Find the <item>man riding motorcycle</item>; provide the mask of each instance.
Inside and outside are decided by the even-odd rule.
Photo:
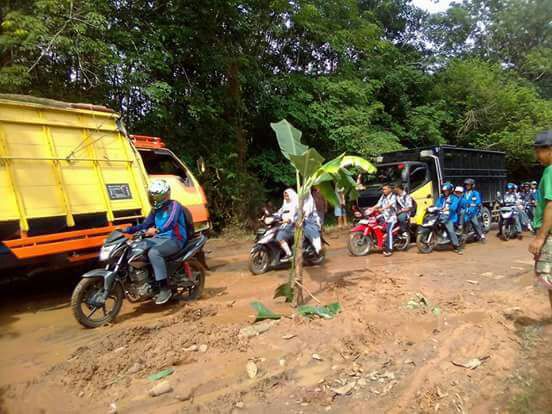
[[[476,180],[469,178],[464,181],[465,192],[463,197],[464,205],[464,217],[463,224],[470,222],[480,241],[484,243],[486,239],[479,218],[481,213],[482,203],[480,193],[474,189]]]
[[[518,208],[520,203],[520,197],[516,192],[517,186],[511,182],[506,185],[506,191],[502,199],[504,206],[509,207]],[[521,239],[522,237],[522,229],[519,215],[514,215],[514,224],[516,233],[518,238]],[[501,233],[502,227],[502,217],[499,220],[499,231],[497,235],[499,237],[503,234]]]
[[[148,189],[148,195],[153,208],[150,213],[141,224],[124,229],[123,233],[132,234],[145,229],[146,241],[150,247],[148,251],[148,256],[153,268],[155,279],[159,285],[160,290],[154,302],[159,305],[164,304],[170,300],[172,293],[168,286],[167,279],[167,270],[165,258],[177,252],[183,248],[189,239],[187,228],[187,221],[184,208],[178,201],[170,199],[171,187],[165,180],[160,179],[152,182]]]
[[[457,196],[452,193],[454,186],[449,182],[445,182],[442,187],[442,195],[437,200],[435,206],[441,210],[444,214],[441,215],[443,223],[448,235],[455,252],[458,254],[463,254],[462,248],[460,246],[455,230],[455,225],[458,221],[458,211],[460,200]]]
[[[402,184],[397,184],[395,187],[395,191],[397,203],[398,211],[398,219],[400,227],[401,232],[404,236],[409,230],[410,219],[414,209],[414,204],[411,196],[404,189]]]
[[[389,184],[385,184],[382,189],[383,194],[382,195],[375,206],[375,208],[383,214],[387,227],[387,242],[384,248],[383,255],[387,257],[392,255],[393,247],[393,236],[392,232],[394,226],[397,221],[397,202],[396,197],[392,190],[391,186]]]

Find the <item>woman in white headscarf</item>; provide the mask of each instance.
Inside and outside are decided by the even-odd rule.
[[[280,260],[283,262],[288,261],[292,258],[292,253],[288,243],[288,241],[292,239],[294,232],[295,223],[297,216],[298,197],[296,193],[293,189],[289,188],[284,191],[283,198],[283,202],[282,206],[275,215],[281,217],[283,223],[277,233],[276,238],[285,254],[285,256]]]

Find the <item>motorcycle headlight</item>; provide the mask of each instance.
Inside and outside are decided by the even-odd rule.
[[[99,260],[102,261],[107,261],[109,258],[116,245],[109,245],[107,246],[102,246],[101,251],[100,249]]]
[[[423,225],[426,226],[433,226],[435,224],[436,220],[437,219],[432,219],[425,221]]]

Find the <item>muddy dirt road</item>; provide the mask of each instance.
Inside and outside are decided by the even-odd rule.
[[[342,413],[429,413],[552,412],[552,321],[546,292],[532,286],[532,263],[527,252],[528,241],[499,242],[492,237],[487,245],[469,245],[463,257],[446,251],[420,256],[414,246],[407,252],[386,259],[376,254],[363,258],[350,258],[344,246],[345,234],[331,234],[327,263],[323,267],[307,269],[306,285],[323,303],[340,302],[344,311],[332,320],[309,320],[295,315],[290,307],[272,299],[274,288],[286,278],[286,270],[255,277],[247,272],[247,255],[250,242],[211,241],[209,262],[212,267],[202,300],[194,303],[178,303],[162,308],[149,304],[138,306],[126,304],[116,324],[93,330],[82,330],[73,319],[68,306],[70,292],[78,275],[44,275],[44,279],[3,289],[0,316],[0,412],[17,413],[97,413],[280,412],[301,413],[337,412]],[[250,337],[242,328],[250,326],[254,315],[249,302],[259,300],[272,310],[288,316],[268,326],[262,334]],[[165,379],[173,390],[154,398],[147,393]],[[174,374],[153,383],[146,377],[172,366]]]

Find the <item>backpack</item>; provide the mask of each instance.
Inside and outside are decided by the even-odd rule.
[[[193,219],[192,215],[189,209],[186,207],[182,205],[183,213],[185,217],[185,225],[186,231],[188,238],[188,240],[192,239],[195,233]]]

